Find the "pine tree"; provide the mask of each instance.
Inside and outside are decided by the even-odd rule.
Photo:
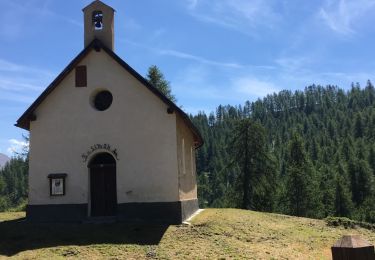
[[[352,196],[350,191],[348,182],[346,178],[347,174],[343,165],[340,163],[338,167],[338,174],[337,172],[335,183],[336,181],[335,194],[335,210],[334,214],[335,216],[344,217],[351,217],[353,212],[353,208],[354,208],[351,198]]]
[[[240,207],[244,209],[251,209],[264,210],[272,208],[272,202],[273,198],[272,194],[274,190],[274,176],[275,178],[274,162],[271,158],[267,148],[265,129],[260,124],[255,122],[250,119],[243,119],[237,123],[234,132],[234,136],[230,148],[230,152],[234,161],[241,171],[238,181],[240,185],[238,192],[242,193],[242,199]],[[263,203],[256,203],[261,201]]]
[[[371,170],[367,162],[367,161],[359,159],[355,157],[349,161],[348,166],[348,172],[350,177],[352,196],[353,202],[357,205],[355,206],[360,206],[364,201],[372,196],[374,192],[374,178]]]
[[[354,132],[354,136],[357,138],[362,138],[364,134],[363,118],[362,117],[361,113],[358,113],[356,116],[355,121]]]
[[[334,173],[331,167],[327,166],[324,166],[319,170],[321,174],[320,181],[320,186],[319,188],[322,196],[322,200],[323,210],[322,212],[324,217],[330,216],[334,215],[335,207],[335,182]]]
[[[172,101],[175,102],[177,101],[175,97],[172,93],[171,90],[170,83],[165,79],[163,74],[157,66],[153,65],[148,69],[148,73],[146,77],[146,78],[151,85],[152,85],[168,98]]]
[[[374,177],[375,179],[375,145],[372,145],[370,148],[368,159],[369,164],[372,170]]]
[[[28,165],[27,160],[21,157],[12,158],[9,162],[8,161],[5,165],[0,171],[0,210],[5,210],[10,207],[16,207],[27,198],[27,187]]]
[[[319,194],[315,177],[311,166],[306,155],[302,139],[298,134],[294,134],[289,144],[288,151],[287,181],[286,184],[287,196],[289,203],[289,213],[296,216],[318,217],[322,214]]]

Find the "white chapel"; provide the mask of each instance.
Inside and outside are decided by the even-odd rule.
[[[176,105],[149,83],[114,52],[114,9],[100,1],[95,1],[83,9],[84,19],[84,48],[44,91],[17,121],[16,126],[30,131],[29,175],[29,197],[27,209],[27,220],[35,222],[79,222],[98,217],[111,217],[121,221],[159,221],[169,223],[180,223],[193,214],[198,208],[195,157],[195,152],[203,143],[202,137],[187,115]]]

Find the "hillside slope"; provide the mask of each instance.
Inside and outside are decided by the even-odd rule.
[[[191,118],[201,132],[205,143],[197,152],[198,195],[202,207],[228,208],[241,206],[242,184],[243,165],[239,165],[233,145],[234,140],[240,138],[244,140],[236,131],[237,126],[243,119],[248,118],[260,123],[266,130],[269,150],[267,155],[275,160],[275,168],[266,172],[272,181],[262,182],[255,180],[250,182],[254,200],[248,207],[260,211],[277,212],[288,214],[295,212],[292,202],[294,198],[292,181],[294,177],[291,162],[297,158],[290,152],[291,143],[297,139],[302,141],[297,143],[304,149],[303,158],[305,169],[302,173],[307,181],[305,186],[314,196],[305,195],[299,198],[302,204],[314,201],[300,216],[320,218],[335,215],[375,223],[375,88],[369,81],[365,88],[355,85],[348,91],[332,86],[309,86],[303,91],[283,91],[265,97],[254,102],[246,102],[244,106],[218,106],[215,113],[207,115],[203,112]]]
[[[193,219],[192,225],[167,226],[153,225],[144,226],[119,223],[98,225],[93,224],[75,225],[30,224],[17,220],[23,217],[25,213],[0,213],[0,258],[9,256],[19,259],[56,259],[65,257],[87,259],[219,259],[232,259],[330,259],[330,246],[344,234],[360,234],[374,244],[375,240],[375,233],[364,229],[348,229],[327,227],[324,221],[292,217],[281,215],[231,209],[207,209]]]

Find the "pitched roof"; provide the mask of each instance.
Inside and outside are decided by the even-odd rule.
[[[336,242],[333,246],[335,248],[356,248],[369,247],[373,247],[369,242],[362,238],[358,235],[344,235],[343,237]]]
[[[96,0],[94,1],[82,9],[82,11],[84,11],[89,7],[93,5],[97,5],[98,4],[104,6],[113,10],[114,11],[115,11],[112,7],[104,3],[99,0]]]
[[[57,77],[42,93],[23,114],[17,121],[16,126],[22,128],[26,130],[30,130],[30,121],[35,120],[34,112],[37,108],[44,100],[62,81],[89,52],[93,49],[97,51],[103,50],[128,72],[133,76],[141,83],[158,97],[174,111],[180,114],[187,125],[191,130],[196,138],[196,146],[197,148],[203,145],[203,139],[199,131],[192,122],[187,114],[180,108],[157,89],[152,85],[143,77],[131,67],[111,50],[101,43],[99,40],[95,39],[75,58],[71,62]]]

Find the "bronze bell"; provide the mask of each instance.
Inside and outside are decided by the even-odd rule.
[[[103,15],[101,11],[96,11],[94,12],[93,13],[92,19],[95,27],[95,28],[99,28],[99,29],[103,27],[103,22],[102,24],[103,16]]]
[[[102,28],[102,24],[101,20],[97,19],[99,20],[95,21],[95,27],[98,28]]]

